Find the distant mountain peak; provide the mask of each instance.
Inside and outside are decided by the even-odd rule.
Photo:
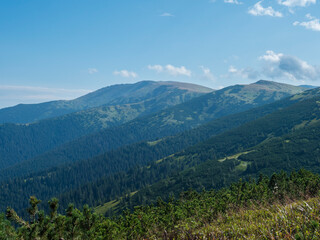
[[[299,88],[307,89],[316,88],[316,87],[308,85],[302,85],[296,86],[285,83],[277,82],[275,81],[265,80],[261,79],[263,80],[260,80],[254,83],[250,84],[251,85],[255,85],[272,86],[288,86],[292,87]]]
[[[260,80],[258,81],[252,84],[268,85],[273,84],[280,84],[278,82],[266,80]]]
[[[284,91],[289,93],[294,94],[298,93],[307,89],[307,88],[302,87],[300,86],[296,86],[285,83],[276,82],[274,81],[264,80],[260,80],[247,86],[252,87],[262,89],[269,91]]]
[[[193,92],[208,93],[214,91],[214,90],[208,87],[206,87],[199,85],[191,83],[180,82],[170,81],[158,81],[157,84],[163,85],[167,85],[175,87],[182,90],[187,90]]]

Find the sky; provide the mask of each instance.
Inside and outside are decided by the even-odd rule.
[[[191,82],[217,89],[236,84],[247,84],[262,79],[298,85],[304,84],[320,86],[320,11],[319,0],[266,0],[262,1],[252,0],[0,0],[0,108],[11,106],[21,103],[35,103],[59,99],[71,99],[103,87],[115,84],[132,83],[144,80]]]

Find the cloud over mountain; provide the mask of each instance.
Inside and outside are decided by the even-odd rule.
[[[148,69],[158,72],[157,73],[165,72],[169,74],[169,75],[176,76],[183,75],[181,76],[186,76],[190,77],[192,73],[190,69],[189,71],[185,66],[181,66],[179,67],[169,64],[165,66],[159,65],[150,65],[149,64]]]
[[[209,68],[203,66],[199,67],[201,68],[203,75],[202,73],[202,78],[206,80],[209,80],[214,81],[215,79],[215,77]]]
[[[238,69],[233,66],[230,66],[228,70],[229,74],[235,76],[235,77],[239,77],[247,79],[251,79],[253,80],[259,78],[260,74],[260,73],[252,68],[249,67],[241,69]]]
[[[138,74],[134,72],[131,72],[127,70],[122,70],[118,71],[114,71],[113,73],[114,75],[123,77],[128,78],[134,78],[138,77]]]
[[[279,78],[287,78],[291,80],[320,80],[320,66],[315,66],[308,63],[294,56],[286,55],[282,53],[276,53],[270,50],[266,52],[266,54],[258,58],[263,62],[263,68],[262,73],[267,77],[274,78],[272,79]]]
[[[320,65],[313,65],[295,56],[287,55],[283,53],[277,53],[271,50],[267,50],[265,54],[257,58],[260,60],[260,67],[256,68],[249,67],[241,68],[237,68],[231,65],[228,70],[228,74],[223,77],[230,78],[240,78],[254,80],[265,77],[265,78],[278,80],[279,79],[304,82],[307,81],[313,81],[320,80]]]

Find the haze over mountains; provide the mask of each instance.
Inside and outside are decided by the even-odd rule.
[[[252,165],[249,161],[240,161],[241,153],[250,154],[252,148],[266,140],[276,138],[289,133],[298,126],[307,127],[309,122],[315,122],[319,114],[316,107],[319,95],[318,89],[307,90],[311,87],[300,87],[262,80],[252,84],[231,86],[217,91],[195,85],[181,83],[144,81],[131,85],[118,85],[99,90],[67,103],[64,109],[75,112],[48,119],[36,120],[51,114],[59,114],[59,102],[53,102],[49,110],[46,104],[23,106],[34,109],[32,119],[24,116],[25,110],[21,110],[20,106],[9,109],[21,121],[33,119],[34,123],[9,123],[0,125],[0,150],[1,154],[0,165],[1,192],[0,199],[2,206],[11,205],[23,210],[26,206],[28,196],[35,194],[44,200],[59,196],[62,206],[72,202],[79,206],[87,203],[91,206],[96,206],[136,191],[129,203],[123,199],[112,204],[120,209],[126,206],[132,207],[136,204],[151,202],[158,196],[165,198],[171,193],[175,194],[192,187],[196,189],[224,186],[235,180]],[[2,119],[8,118],[8,109],[1,111]],[[212,169],[209,175],[203,172],[203,168]],[[262,167],[250,170],[252,175]],[[99,211],[105,213],[111,209],[107,208]],[[85,109],[77,112],[75,106]],[[231,169],[242,169],[235,172]],[[223,160],[227,156],[230,161]]]

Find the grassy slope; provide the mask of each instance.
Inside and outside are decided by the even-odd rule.
[[[219,216],[218,219],[209,225],[194,230],[194,235],[205,235],[213,237],[215,239],[228,239],[232,238],[237,239],[246,239],[250,240],[261,239],[317,239],[320,237],[319,224],[319,205],[320,199],[318,196],[317,198],[309,199],[305,201],[300,201],[290,202],[287,204],[275,204],[267,207],[257,206],[253,208],[233,210],[224,215]]]
[[[218,191],[211,191],[198,193],[191,191],[180,194],[179,200],[166,203],[157,200],[156,206],[149,206],[138,208],[127,218],[130,223],[134,218],[141,219],[132,229],[131,233],[142,238],[161,238],[165,235],[170,239],[293,239],[318,239],[320,235],[319,226],[320,222],[318,189],[319,177],[314,178],[308,171],[294,172],[289,176],[283,173],[275,174],[271,178],[260,177],[258,181],[245,182],[241,180],[232,184],[229,188]],[[141,235],[139,235],[139,227],[141,227]]]

